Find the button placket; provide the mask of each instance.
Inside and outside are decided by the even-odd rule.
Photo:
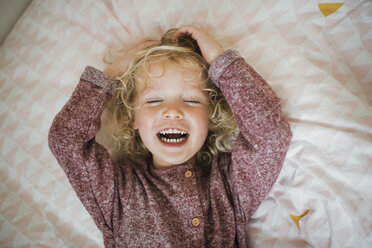
[[[184,174],[186,182],[191,183],[191,186],[188,188],[192,191],[196,190],[197,191],[195,178],[194,179],[194,174],[193,170],[189,169],[187,169]],[[194,210],[198,212],[191,211],[195,213],[192,214],[191,212],[190,224],[194,227],[201,227],[202,223],[200,218],[195,216],[199,216],[200,213],[196,213],[199,212],[197,209]]]

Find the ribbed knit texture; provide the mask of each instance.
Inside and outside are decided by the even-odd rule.
[[[214,159],[209,167],[189,163],[156,170],[151,160],[112,162],[106,149],[94,139],[100,127],[100,117],[105,106],[112,96],[110,93],[115,84],[94,67],[87,67],[70,99],[53,121],[49,134],[49,145],[58,162],[64,170],[77,195],[103,234],[106,247],[246,247],[245,232],[245,225],[273,185],[280,171],[292,136],[289,125],[280,108],[280,101],[266,82],[240,56],[236,51],[228,50],[219,57],[210,68],[211,77],[224,94],[235,115],[240,132],[237,138],[233,152]]]

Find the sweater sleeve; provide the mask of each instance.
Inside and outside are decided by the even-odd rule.
[[[98,70],[92,67],[87,67],[82,75],[78,84],[69,100],[55,118],[50,129],[48,139],[50,149],[65,172],[69,180],[77,195],[95,222],[97,226],[105,236],[112,236],[112,229],[111,216],[113,205],[115,185],[114,185],[116,174],[109,154],[106,149],[95,141],[95,136],[100,127],[100,117],[105,105],[111,98],[111,91],[116,85],[115,81],[109,79]]]
[[[280,100],[264,79],[234,50],[227,50],[213,63],[210,69],[210,74],[214,82],[221,90],[234,113],[239,131],[234,148],[231,155],[231,161],[226,171],[226,176],[229,182],[237,210],[246,222],[259,206],[275,182],[281,169],[292,135],[289,125],[281,110]]]

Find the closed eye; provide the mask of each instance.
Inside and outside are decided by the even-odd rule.
[[[162,100],[150,100],[145,102],[147,103],[145,104],[150,105],[156,105],[162,102]]]
[[[193,105],[197,105],[201,103],[200,101],[192,100],[185,100],[186,103]]]

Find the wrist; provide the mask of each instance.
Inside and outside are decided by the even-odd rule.
[[[222,47],[216,51],[214,56],[212,58],[208,63],[210,64],[208,65],[211,65],[216,61],[218,57],[224,53],[224,49]]]

